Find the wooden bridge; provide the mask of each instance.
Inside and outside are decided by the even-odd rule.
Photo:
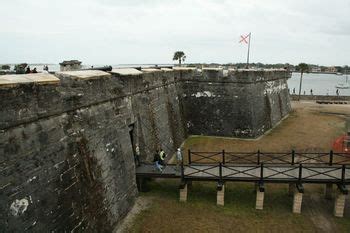
[[[293,213],[301,213],[301,208],[302,198],[304,191],[303,183],[311,183],[326,184],[326,195],[328,198],[333,195],[333,185],[337,186],[334,212],[335,216],[342,217],[344,211],[345,197],[348,193],[346,185],[350,184],[350,154],[329,152],[325,153],[298,153],[294,151],[287,153],[263,153],[259,151],[252,153],[230,152],[193,152],[189,150],[187,156],[177,171],[176,166],[170,164],[166,166],[163,172],[156,171],[154,164],[144,164],[136,169],[136,175],[139,182],[145,177],[164,178],[177,178],[181,180],[180,191],[180,201],[187,201],[187,187],[193,181],[213,181],[217,182],[217,205],[224,205],[224,198],[225,182],[252,182],[256,184],[257,189],[256,209],[262,209],[264,197],[264,183],[289,183],[290,193],[294,193]]]

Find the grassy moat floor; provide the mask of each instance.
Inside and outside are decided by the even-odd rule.
[[[225,192],[225,207],[216,206],[216,182],[194,182],[188,193],[188,200],[185,204],[179,202],[178,180],[153,180],[148,183],[148,192],[140,193],[140,199],[149,201],[149,207],[139,213],[127,228],[126,232],[350,232],[350,204],[348,199],[346,205],[344,218],[333,217],[333,210],[334,200],[326,200],[323,195],[324,185],[304,185],[305,191],[302,207],[302,211],[300,215],[292,213],[292,197],[288,195],[288,184],[266,184],[264,207],[262,211],[255,210],[255,195],[253,183],[226,183]],[[258,150],[272,152],[284,152],[292,150],[307,152],[330,151],[333,139],[344,133],[349,126],[350,110],[350,105],[318,105],[314,103],[303,102],[301,103],[293,102],[291,115],[266,135],[256,140],[243,140],[227,138],[205,137],[191,137],[185,142],[184,149],[190,149],[194,151],[220,151],[224,149],[228,151],[245,151],[249,152]]]

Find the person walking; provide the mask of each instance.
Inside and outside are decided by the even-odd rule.
[[[163,150],[164,149],[160,149],[159,156],[160,154],[160,162],[162,166],[165,166],[165,162],[166,154]]]
[[[180,166],[182,162],[183,158],[182,155],[181,150],[182,149],[178,148],[176,154],[176,171],[179,171],[180,170]]]
[[[311,88],[310,93],[312,96],[313,94],[313,90]]]
[[[154,157],[153,161],[155,165],[155,169],[161,172],[163,171],[163,167],[160,163],[160,159],[161,161],[160,157],[158,149],[154,155]]]
[[[135,164],[137,167],[141,165],[140,158],[140,149],[138,144],[136,144],[135,149]]]

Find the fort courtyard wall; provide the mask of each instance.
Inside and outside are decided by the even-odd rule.
[[[96,71],[70,71],[46,74],[10,75],[0,76],[0,231],[21,231],[26,230],[59,232],[76,230],[99,231],[111,231],[129,211],[137,195],[134,156],[135,145],[139,144],[142,161],[151,161],[155,150],[162,147],[169,155],[191,134],[253,138],[262,135],[266,130],[270,129],[290,112],[290,104],[287,81],[291,74],[284,70],[235,70],[205,69],[201,71],[185,68],[172,69],[115,69],[110,72]]]

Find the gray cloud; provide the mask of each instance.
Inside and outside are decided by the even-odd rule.
[[[124,1],[102,0],[65,0],[57,1],[35,0],[5,0],[1,2],[0,21],[1,50],[0,63],[28,61],[26,62],[59,62],[64,59],[77,58],[88,64],[151,63],[171,63],[172,53],[179,49],[186,51],[189,62],[240,62],[245,60],[246,46],[237,43],[241,34],[252,32],[252,61],[269,63],[276,62],[298,63],[302,61],[319,64],[350,64],[348,40],[350,36],[350,21],[348,15],[350,4],[347,0],[336,0],[331,2],[310,0],[288,0],[284,1],[272,0],[240,0],[236,1],[224,0],[153,0],[145,1],[138,0]]]

